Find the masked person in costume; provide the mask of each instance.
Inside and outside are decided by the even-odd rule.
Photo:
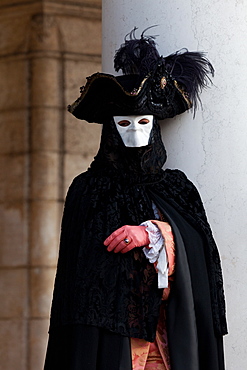
[[[166,57],[159,56],[153,37],[142,36],[137,40],[133,30],[116,53],[114,63],[116,71],[122,70],[122,76],[98,73],[88,77],[86,86],[81,88],[81,96],[68,108],[77,118],[103,124],[100,148],[89,169],[74,179],[67,194],[62,224],[60,249],[51,314],[49,337],[45,369],[88,370],[224,370],[222,337],[227,333],[222,275],[219,254],[212,235],[198,191],[181,170],[161,170],[166,160],[166,152],[161,138],[158,120],[172,117],[196,106],[201,88],[206,86],[214,69],[203,53],[184,50]]]

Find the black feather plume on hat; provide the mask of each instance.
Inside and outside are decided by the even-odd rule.
[[[114,67],[116,71],[122,70],[123,74],[137,74],[144,78],[155,67],[156,63],[160,56],[156,48],[154,40],[156,36],[144,36],[144,34],[150,27],[143,31],[140,39],[136,39],[135,35],[136,27],[130,33],[125,36],[125,41],[116,52],[114,59]],[[129,40],[126,39],[129,35]]]
[[[210,75],[214,76],[214,69],[212,65],[209,61],[205,56],[205,53],[201,52],[189,52],[186,48],[179,51],[164,58],[165,64],[166,69],[179,84],[183,86],[193,104],[195,110],[196,110],[198,101],[200,102],[199,94],[201,93],[202,89],[207,87],[209,83],[212,83]]]
[[[211,82],[210,75],[214,77],[214,68],[203,52],[190,52],[186,49],[180,50],[166,57],[161,57],[156,48],[155,40],[156,36],[145,36],[144,34],[150,27],[142,32],[140,39],[137,39],[135,35],[136,27],[125,37],[125,41],[116,52],[114,60],[114,67],[117,72],[121,69],[124,75],[133,74],[138,74],[141,78],[145,77],[149,74],[155,75],[156,70],[162,64],[164,65],[167,72],[182,88],[187,94],[194,107],[194,111],[196,110],[198,102],[201,102],[199,96],[203,88],[207,87]]]

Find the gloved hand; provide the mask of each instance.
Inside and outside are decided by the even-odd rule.
[[[104,245],[107,246],[107,251],[112,251],[115,253],[125,253],[131,250],[136,247],[143,247],[149,244],[149,238],[148,233],[145,226],[137,226],[125,225],[115,231],[104,241]]]

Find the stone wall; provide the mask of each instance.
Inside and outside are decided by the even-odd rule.
[[[100,136],[100,126],[81,123],[66,111],[66,106],[79,96],[79,86],[84,84],[86,76],[101,69],[101,0],[56,0],[50,1],[0,0],[0,81],[1,85],[0,100],[0,203],[1,210],[0,255],[0,367],[6,370],[42,369],[47,341],[48,322],[58,249],[61,217],[66,190],[73,177],[87,168],[97,150]]]

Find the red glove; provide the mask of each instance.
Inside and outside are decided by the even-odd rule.
[[[148,233],[145,226],[137,226],[125,225],[113,232],[104,242],[104,244],[109,252],[112,251],[115,253],[122,252],[120,253],[125,253],[131,250],[136,247],[143,247],[149,244],[149,238]]]

